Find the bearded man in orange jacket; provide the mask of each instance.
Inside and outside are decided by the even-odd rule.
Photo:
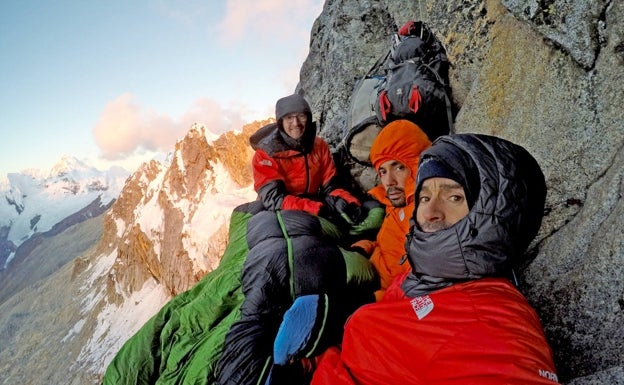
[[[383,128],[372,144],[369,157],[374,168],[377,172],[381,183],[368,191],[370,195],[385,206],[385,217],[374,242],[366,240],[359,241],[354,245],[370,255],[370,260],[378,272],[380,279],[380,289],[375,292],[377,302],[381,299],[386,289],[395,277],[409,271],[409,264],[405,262],[405,236],[409,229],[409,221],[414,209],[414,192],[418,161],[421,152],[431,145],[431,141],[419,126],[407,120],[397,120],[390,123]]]

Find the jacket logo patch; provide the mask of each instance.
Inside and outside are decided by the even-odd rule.
[[[550,371],[542,369],[539,369],[538,372],[541,377],[545,378],[554,382],[558,383],[558,378],[556,374]]]
[[[423,319],[426,316],[433,310],[434,306],[433,302],[429,296],[430,295],[427,295],[414,298],[410,302],[413,309],[419,320]]]
[[[264,159],[260,161],[259,164],[264,165],[262,166],[267,166],[271,167],[272,166],[272,162],[269,160]]]

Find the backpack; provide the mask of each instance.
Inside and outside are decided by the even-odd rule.
[[[370,164],[368,159],[371,145],[382,128],[375,111],[375,104],[377,100],[377,95],[380,91],[382,86],[385,81],[385,77],[376,75],[368,75],[356,82],[350,101],[349,112],[347,118],[347,126],[349,129],[344,133],[341,145],[349,158],[362,165],[369,166]]]
[[[366,166],[370,166],[368,155],[372,142],[381,129],[387,124],[396,119],[407,119],[419,125],[432,141],[439,136],[453,132],[453,118],[448,73],[450,64],[443,46],[424,22],[408,21],[393,37],[393,43],[387,54],[378,61],[364,78],[357,82],[351,97],[346,132],[344,133],[342,146],[349,157],[356,162]],[[382,71],[378,74],[370,74],[374,71]]]

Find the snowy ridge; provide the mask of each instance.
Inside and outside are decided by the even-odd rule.
[[[256,199],[256,192],[251,185],[243,188],[237,187],[232,181],[227,172],[220,163],[215,168],[215,186],[216,192],[210,194],[209,198],[203,199],[192,212],[188,212],[188,220],[183,227],[183,233],[189,235],[183,239],[184,247],[189,253],[189,257],[194,263],[195,271],[201,270],[210,271],[217,267],[219,261],[206,261],[204,256],[208,254],[208,250],[211,246],[210,238],[219,227],[214,225],[228,225],[232,210],[239,205]]]
[[[5,199],[0,199],[0,228],[4,228],[6,232],[6,238],[0,240],[11,244],[16,248],[36,233],[46,232],[63,219],[84,208],[100,197],[101,205],[105,206],[118,196],[129,174],[126,170],[116,167],[106,171],[101,171],[86,165],[74,157],[64,156],[49,171],[35,170],[26,170],[21,173],[9,173],[3,183],[0,183],[0,195]],[[14,254],[10,254],[6,259],[3,267],[7,266]]]
[[[96,310],[97,317],[95,329],[89,333],[91,335],[86,344],[80,352],[74,368],[78,370],[78,366],[87,367],[90,372],[96,374],[104,372],[108,364],[114,357],[126,340],[150,319],[170,298],[155,280],[146,281],[142,289],[124,297],[122,304],[106,303],[100,310],[95,307],[107,296],[102,285],[93,285],[98,274],[109,271],[114,260],[114,255],[107,255],[100,259],[92,269],[91,275],[95,280],[87,283],[81,290],[84,294],[83,305],[83,316],[69,332],[63,341],[76,337],[81,331],[83,326],[87,321],[87,316]],[[121,293],[121,289],[117,288],[117,292]]]
[[[118,245],[91,261],[82,277],[84,297],[82,314],[91,319],[90,323],[81,317],[70,329],[65,339],[69,340],[81,335],[86,342],[79,355],[76,366],[95,374],[102,373],[126,340],[137,332],[144,323],[172,298],[171,289],[165,281],[172,275],[178,275],[177,282],[189,276],[199,279],[218,265],[222,250],[227,240],[217,232],[228,228],[233,209],[239,205],[257,199],[251,180],[245,187],[234,182],[231,174],[232,166],[228,169],[207,138],[203,127],[194,126],[164,163],[154,160],[149,165],[145,164],[132,176],[107,214],[114,229],[109,229]],[[163,274],[145,277],[145,271],[136,276],[127,268],[138,263],[126,260],[128,252],[119,252],[120,248],[133,250],[131,246],[137,242],[135,238],[137,225],[145,238],[139,245],[150,248],[146,255],[155,254],[156,260],[140,261],[151,274]],[[252,151],[237,155],[240,167],[248,167]],[[242,135],[237,141],[247,147],[247,137]],[[84,330],[84,324],[96,324],[95,330]],[[134,289],[129,291],[128,282],[132,282]],[[218,258],[211,257],[218,250]],[[187,289],[196,283],[191,281]],[[178,224],[174,227],[166,222]],[[187,266],[185,272],[180,266]],[[128,207],[124,211],[118,207]]]

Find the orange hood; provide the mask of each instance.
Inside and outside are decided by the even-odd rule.
[[[412,196],[415,191],[415,183],[419,158],[421,152],[431,146],[431,142],[419,126],[407,120],[395,120],[384,127],[380,132],[371,146],[370,155],[370,159],[375,170],[379,172],[379,167],[384,163],[391,160],[396,160],[407,166],[410,170],[410,176],[407,180],[405,185],[406,197]]]

